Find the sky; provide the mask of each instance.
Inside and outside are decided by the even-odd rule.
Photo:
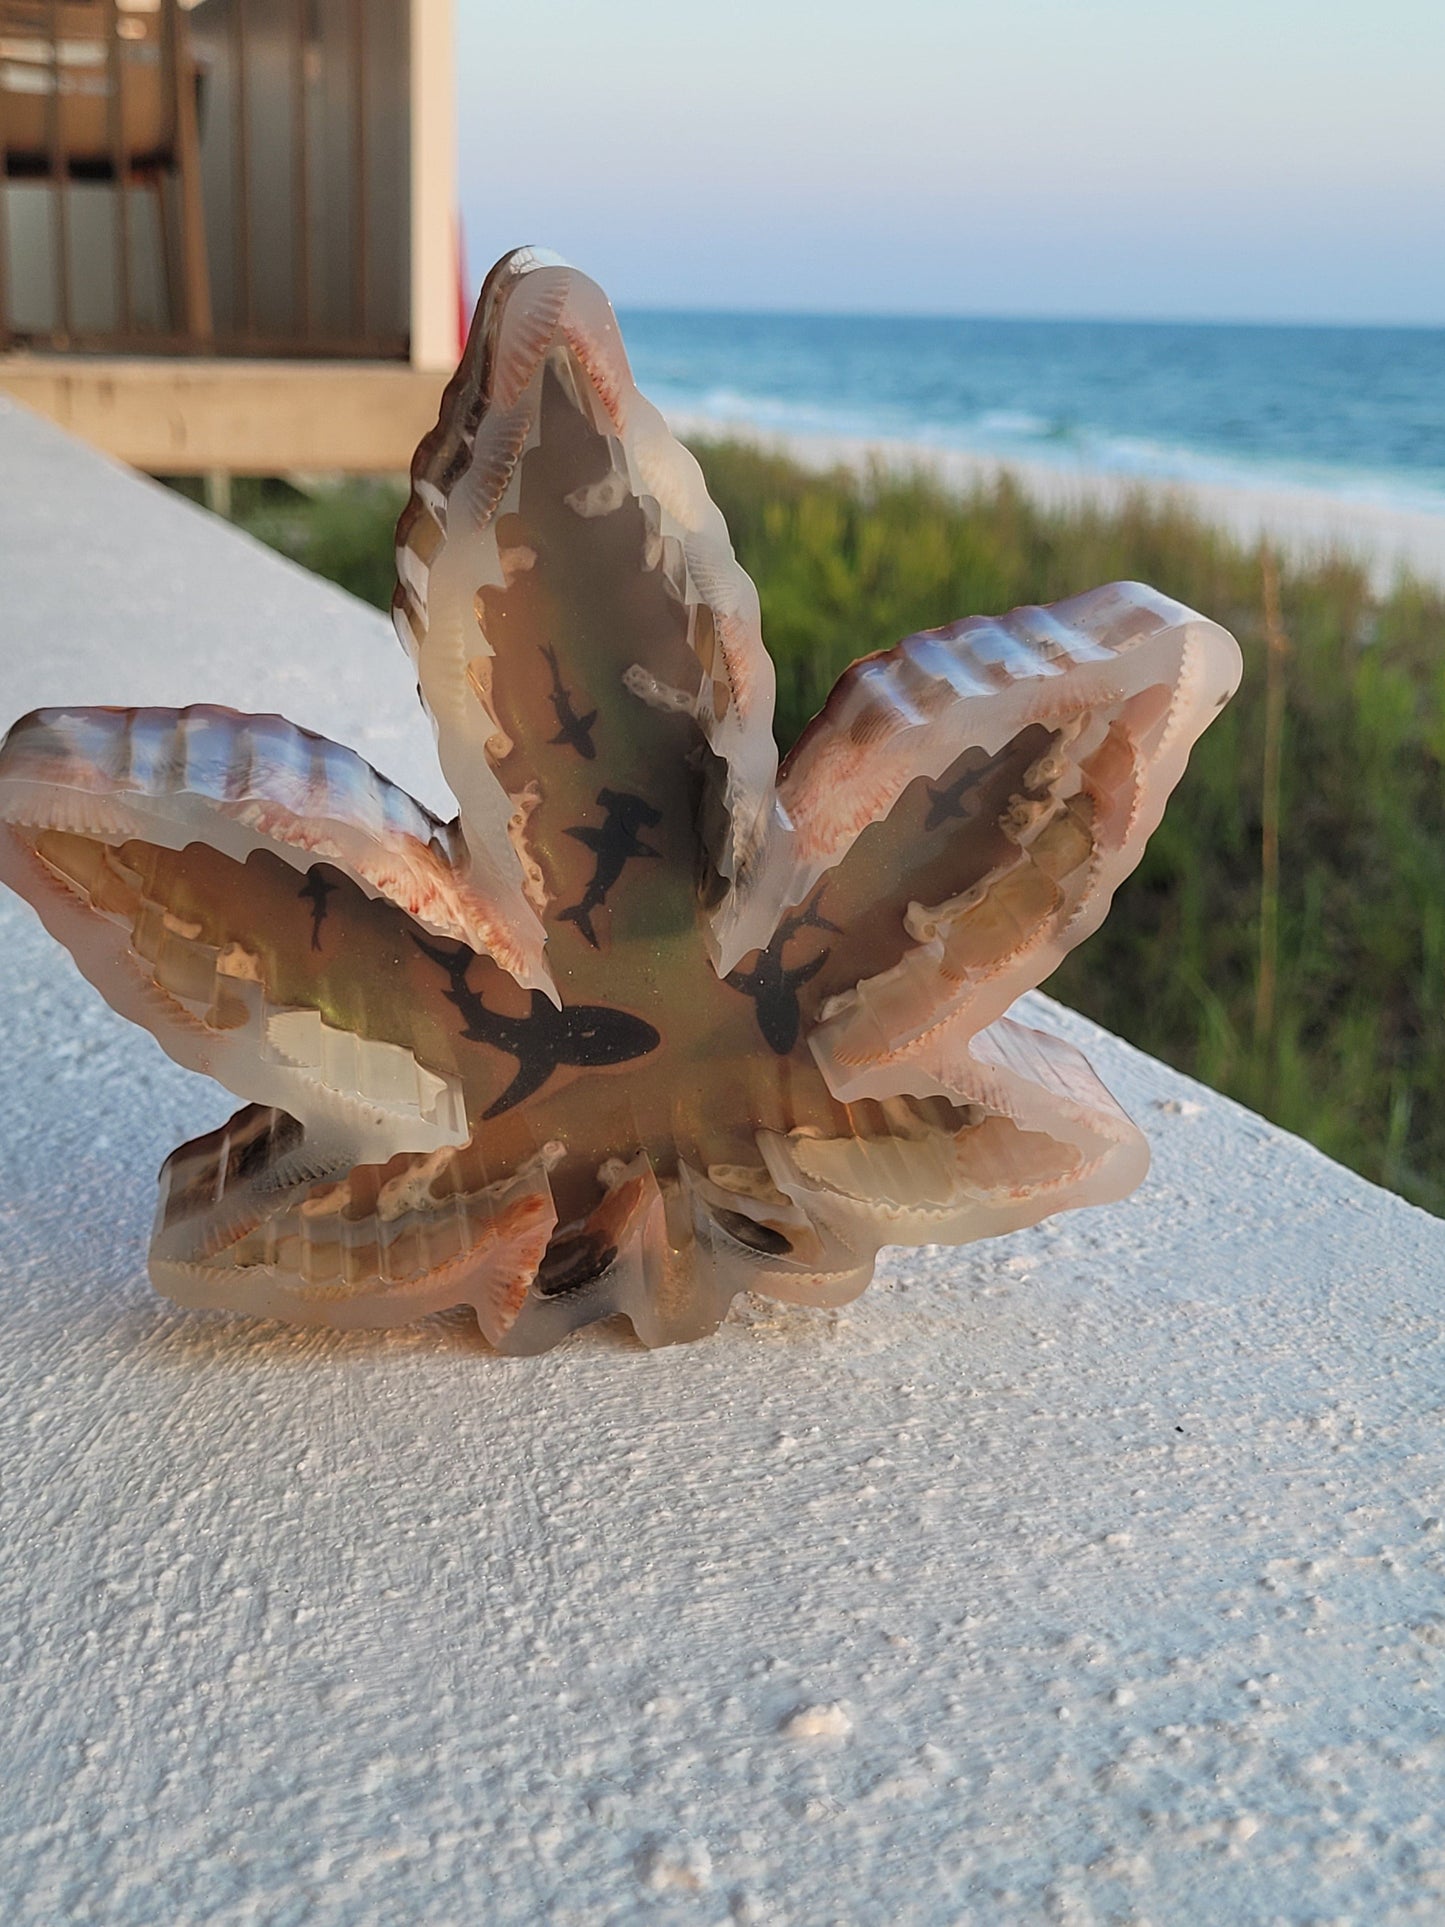
[[[551,247],[600,280],[620,307],[1445,324],[1445,0],[993,0],[716,0],[457,0],[460,195],[469,271],[477,282],[495,257],[523,240]]]

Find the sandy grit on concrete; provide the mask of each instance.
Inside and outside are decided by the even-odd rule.
[[[1445,1443],[1445,1227],[1041,999],[1033,1013],[1079,1040],[1155,1142],[1155,1173],[1132,1201],[968,1251],[891,1253],[868,1296],[837,1314],[743,1304],[715,1341],[654,1355],[607,1329],[532,1361],[495,1359],[461,1316],[386,1335],[323,1335],[175,1313],[142,1276],[156,1165],[172,1144],[223,1119],[232,1104],[105,1010],[22,904],[0,903],[0,1034],[7,1102],[0,1170],[0,1621],[5,1629],[0,1884],[15,1922],[766,1922],[1429,1922],[1445,1914]],[[404,660],[376,616],[15,412],[0,413],[4,702],[213,699],[288,709],[419,786],[431,754]]]

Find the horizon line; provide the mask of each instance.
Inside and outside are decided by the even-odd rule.
[[[1229,328],[1445,333],[1445,320],[1354,320],[1327,318],[1131,315],[1100,313],[1007,313],[979,310],[810,308],[786,306],[774,308],[700,305],[614,299],[612,305],[618,313],[739,319],[769,319],[881,321],[981,321],[1009,324]]]

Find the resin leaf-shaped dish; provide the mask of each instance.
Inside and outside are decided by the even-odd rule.
[[[175,1152],[164,1167],[150,1269],[160,1290],[182,1303],[341,1326],[386,1325],[466,1302],[502,1350],[535,1353],[586,1322],[623,1312],[648,1345],[696,1337],[716,1327],[739,1290],[834,1305],[863,1290],[884,1243],[961,1243],[1127,1194],[1146,1170],[1146,1145],[1075,1050],[1005,1015],[1099,920],[1158,820],[1195,738],[1237,686],[1240,655],[1224,630],[1133,583],[918,634],[848,670],[779,770],[771,731],[774,683],[756,602],[697,466],[634,386],[611,308],[597,286],[554,258],[522,250],[493,270],[435,431],[420,446],[398,538],[397,630],[413,659],[459,818],[442,824],[348,750],[273,717],[218,710],[46,710],[17,723],[0,754],[0,875],[29,900],[99,991],[174,1056],[248,1100],[228,1126]]]

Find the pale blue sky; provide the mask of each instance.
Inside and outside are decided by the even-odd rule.
[[[1140,317],[1445,322],[1445,0],[1192,0],[838,0],[806,6],[797,0],[457,0],[462,210],[473,277],[510,244],[535,240],[567,255],[624,305]]]

